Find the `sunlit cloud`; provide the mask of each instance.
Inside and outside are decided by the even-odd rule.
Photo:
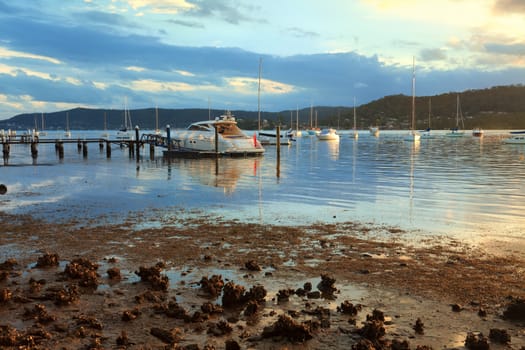
[[[135,10],[143,9],[151,11],[152,13],[169,14],[175,14],[188,10],[195,8],[195,5],[185,0],[127,0],[128,5]]]
[[[63,63],[60,60],[50,57],[39,55],[32,54],[18,51],[10,50],[4,47],[0,47],[0,58],[5,58],[9,59],[12,58],[28,58],[30,59],[46,61],[55,64],[59,64]]]
[[[94,86],[98,89],[104,90],[108,88],[109,84],[102,82],[98,82],[94,81],[92,82]]]
[[[364,3],[375,9],[375,13],[379,15],[392,16],[397,19],[407,19],[419,22],[430,23],[438,23],[444,26],[454,24],[462,26],[470,26],[486,22],[491,13],[489,6],[483,6],[482,3],[491,4],[494,0],[464,0],[460,1],[454,0],[428,0],[424,1],[414,0],[363,0]],[[465,20],[465,14],[468,14],[469,21]]]
[[[129,88],[139,91],[156,92],[154,93],[167,92],[184,92],[200,90],[218,90],[218,88],[211,85],[192,85],[187,83],[179,82],[171,82],[159,81],[148,79],[142,79],[133,81],[129,84]]]
[[[19,109],[23,108],[24,104],[19,102],[15,100],[14,100],[10,97],[6,95],[2,94],[0,94],[0,104],[4,106],[5,107],[7,107],[15,109]]]
[[[135,66],[129,66],[125,68],[126,70],[131,71],[138,72],[142,72],[146,70],[146,68]]]
[[[22,73],[28,76],[32,76],[37,77],[41,79],[50,80],[56,81],[57,79],[53,77],[48,73],[40,72],[20,67],[16,67],[3,64],[0,64],[0,74],[4,74],[9,75],[15,77]]]
[[[258,90],[258,86],[259,80],[254,78],[238,77],[234,77],[230,78],[224,78],[229,88],[233,89],[236,93],[245,94],[255,94]],[[261,91],[264,91],[265,94],[286,94],[290,93],[294,91],[294,87],[290,85],[266,79],[261,79]]]
[[[78,86],[82,85],[82,82],[78,79],[71,77],[67,77],[66,76],[65,81],[73,85],[77,85]]]
[[[187,71],[181,70],[176,70],[174,71],[180,75],[188,77],[193,77],[196,76],[192,73]]]

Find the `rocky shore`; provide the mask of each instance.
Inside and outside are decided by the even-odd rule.
[[[136,217],[120,225],[74,220],[58,223],[48,223],[25,216],[0,214],[2,229],[0,242],[0,349],[379,349],[467,348],[472,349],[525,349],[525,259],[518,255],[491,255],[477,247],[429,236],[416,242],[400,229],[350,223],[299,227],[269,226],[203,218],[167,220],[160,225],[149,225]]]

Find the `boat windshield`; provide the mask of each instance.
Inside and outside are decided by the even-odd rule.
[[[222,134],[224,137],[243,136],[244,136],[243,132],[238,128],[236,124],[232,123],[216,123],[216,128],[217,126],[218,133]]]

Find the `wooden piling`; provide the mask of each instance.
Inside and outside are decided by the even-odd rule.
[[[80,139],[78,139],[77,143],[77,147],[78,153],[80,153],[82,149],[82,144]]]
[[[31,155],[33,159],[36,159],[38,155],[38,151],[37,144],[39,144],[35,141],[32,141],[31,144]]]
[[[100,140],[99,143],[99,147],[100,153],[102,153],[104,146],[103,140]]]
[[[140,150],[139,133],[139,129],[138,124],[135,128],[135,136],[136,156],[136,160],[139,161],[140,159]]]
[[[154,160],[155,156],[155,145],[152,143],[150,143],[150,160]]]
[[[215,127],[215,155],[218,159],[219,153],[219,143],[218,130],[216,126]]]
[[[171,138],[170,129],[170,125],[168,125],[166,126],[167,142],[167,146],[168,152],[171,151],[172,147]]]
[[[111,158],[111,145],[109,141],[106,141],[106,156],[108,159]]]
[[[277,126],[276,129],[276,172],[276,176],[279,177],[280,177],[280,126]]]
[[[4,142],[3,145],[3,156],[4,164],[7,164],[9,159],[10,148],[10,144],[6,142]]]
[[[60,141],[56,144],[58,153],[59,159],[63,159],[64,157],[64,146],[62,141]]]

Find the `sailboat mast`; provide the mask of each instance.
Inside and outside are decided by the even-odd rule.
[[[313,105],[311,102],[310,113],[310,129],[314,128],[313,127]]]
[[[156,119],[155,130],[159,130],[158,125],[158,106],[156,106],[156,114],[155,112]]]
[[[259,66],[258,85],[258,130],[261,130],[261,120],[260,101],[261,83],[262,64],[262,58],[260,58],[259,62]]]
[[[429,98],[429,105],[428,120],[428,127],[430,130],[431,124],[431,98]]]
[[[412,87],[412,120],[411,129],[414,130],[415,130],[415,59],[413,56],[413,68]]]
[[[459,128],[459,94],[457,94],[457,98],[456,111],[456,128]]]
[[[296,108],[296,129],[298,132],[299,128],[299,116],[298,105]]]
[[[355,132],[356,129],[356,99],[354,96],[354,100],[353,117],[354,124],[353,128]]]

